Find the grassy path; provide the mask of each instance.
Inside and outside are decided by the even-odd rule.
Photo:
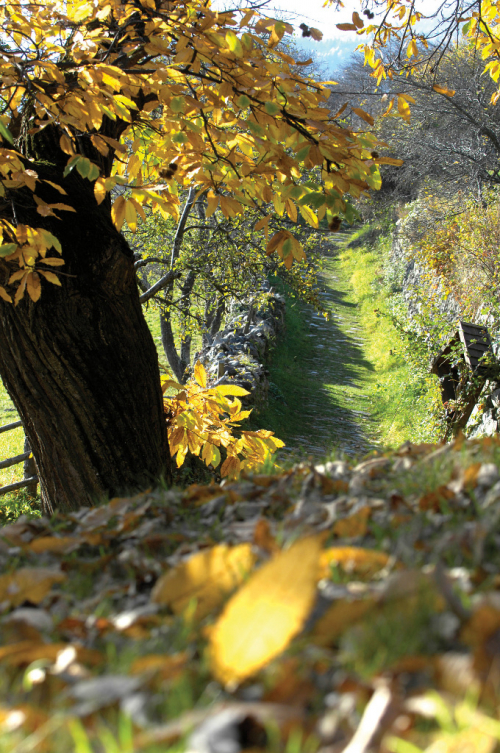
[[[325,265],[322,276],[322,302],[329,315],[328,319],[313,309],[296,302],[289,302],[287,313],[287,336],[276,348],[270,368],[271,375],[270,406],[254,417],[254,426],[272,429],[286,442],[288,455],[294,459],[310,455],[322,459],[334,451],[344,452],[348,455],[363,455],[375,446],[376,423],[371,417],[371,407],[366,386],[373,377],[373,365],[364,357],[363,336],[357,304],[353,300],[348,276],[342,269],[334,245],[329,239],[324,241]],[[24,435],[22,429],[0,435],[0,460],[22,452]],[[17,412],[2,387],[0,391],[0,426],[17,419]],[[0,485],[11,483],[23,477],[22,464],[0,471]],[[148,320],[160,352],[161,346],[156,312],[148,312]]]
[[[259,425],[273,430],[286,442],[288,454],[293,458],[312,455],[315,459],[327,456],[334,451],[351,455],[362,455],[374,448],[377,434],[375,421],[371,417],[371,404],[367,387],[373,379],[374,368],[364,354],[363,330],[360,323],[358,306],[353,300],[349,280],[338,259],[336,247],[329,241],[324,240],[325,265],[321,278],[322,287],[321,298],[328,315],[328,319],[311,307],[290,301],[287,310],[287,336],[276,347],[270,368],[271,404],[254,419]]]

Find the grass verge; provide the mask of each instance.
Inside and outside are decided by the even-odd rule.
[[[340,251],[339,260],[341,271],[348,277],[352,292],[352,298],[357,304],[365,341],[364,350],[366,357],[374,365],[374,371],[366,387],[371,402],[373,415],[380,428],[380,441],[383,446],[395,447],[408,440],[415,442],[438,441],[440,432],[438,415],[441,402],[438,381],[428,370],[425,353],[407,339],[395,324],[394,314],[400,298],[396,290],[392,289],[390,281],[394,271],[389,260],[391,236],[380,234],[374,239],[373,227],[365,226],[352,236]]]

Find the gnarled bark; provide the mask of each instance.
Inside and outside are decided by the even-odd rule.
[[[57,269],[62,285],[56,287],[43,279],[41,299],[34,304],[26,295],[17,306],[0,301],[0,375],[21,417],[36,461],[41,487],[43,512],[49,513],[55,509],[72,509],[92,504],[102,496],[128,492],[149,485],[162,474],[170,479],[170,463],[156,349],[142,313],[133,265],[133,255],[128,245],[112,224],[108,200],[98,207],[93,194],[93,184],[74,173],[61,182],[61,171],[36,165],[38,175],[63,185],[67,193],[63,201],[78,212],[59,211],[60,219],[39,217],[30,198],[14,207],[17,221],[48,229],[61,241],[65,266]],[[43,187],[36,193],[47,201],[62,200],[51,187]],[[2,260],[0,266],[0,284],[6,284],[13,268]]]

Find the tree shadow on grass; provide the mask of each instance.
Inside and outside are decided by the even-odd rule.
[[[293,300],[287,299],[286,322],[286,334],[276,346],[269,368],[270,391],[268,407],[254,417],[253,424],[273,430],[287,444],[282,456],[297,459],[311,456],[315,459],[322,459],[333,452],[351,455],[364,455],[374,447],[369,425],[369,415],[362,397],[363,383],[374,369],[373,365],[367,360],[354,330],[358,327],[361,335],[355,304],[348,300],[348,292],[325,284],[322,301],[331,314],[328,321],[311,307]]]

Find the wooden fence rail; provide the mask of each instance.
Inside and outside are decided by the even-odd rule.
[[[0,461],[0,470],[24,462],[24,476],[23,480],[1,487],[0,488],[0,495],[26,487],[31,495],[35,496],[37,488],[38,478],[36,474],[36,469],[27,437],[25,437],[24,448],[24,452],[16,456]],[[0,427],[0,434],[22,426],[22,421],[17,421]]]

